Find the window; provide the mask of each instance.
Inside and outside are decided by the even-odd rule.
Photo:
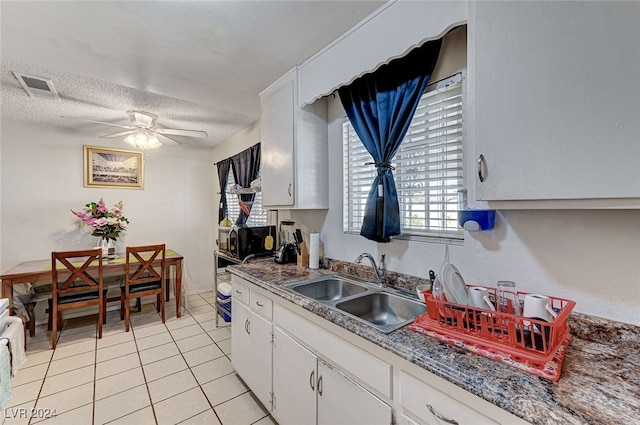
[[[462,76],[457,74],[449,78],[429,85],[421,99],[403,142],[392,161],[399,202],[402,236],[413,235],[435,237],[463,238],[463,231],[457,224],[458,192],[463,186],[463,139]],[[366,201],[376,170],[373,165],[364,165],[373,160],[356,134],[349,120],[345,117],[343,124],[343,206],[343,228],[346,233],[359,234],[363,219]]]
[[[246,224],[250,227],[259,226],[267,226],[267,210],[262,208],[262,197],[261,192],[256,192],[249,217]],[[227,193],[226,197],[227,201],[227,209],[228,217],[234,224],[240,214],[240,208],[238,195],[229,193],[229,189],[235,185],[235,179],[232,168],[230,168],[227,183]]]

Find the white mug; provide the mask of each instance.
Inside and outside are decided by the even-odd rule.
[[[485,288],[481,287],[468,287],[468,305],[479,308],[495,311],[495,307],[489,298],[489,290]]]
[[[426,303],[425,294],[422,292],[424,291],[428,289],[429,289],[430,285],[419,285],[416,287],[416,291],[419,298],[423,303]]]
[[[552,322],[557,317],[557,313],[553,310],[551,300],[549,297],[537,294],[527,294],[525,297],[523,313],[524,317],[539,319],[549,322]]]

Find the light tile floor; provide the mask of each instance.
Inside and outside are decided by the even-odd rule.
[[[102,339],[96,339],[96,316],[65,320],[55,351],[50,348],[51,333],[43,326],[39,326],[34,337],[28,339],[27,362],[12,380],[13,396],[2,413],[5,425],[43,424],[50,425],[124,424],[128,425],[147,424],[169,425],[176,424],[268,425],[276,423],[233,370],[230,359],[231,341],[230,325],[220,318],[219,327],[215,327],[214,292],[188,296],[188,311],[184,309],[181,319],[175,318],[175,301],[167,303],[166,323],[162,324],[153,304],[146,304],[140,314],[132,310],[131,331],[127,333],[117,311],[109,311]]]

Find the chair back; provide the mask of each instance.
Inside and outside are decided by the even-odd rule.
[[[126,246],[125,283],[127,288],[131,285],[147,284],[159,282],[161,286],[165,280],[165,244],[156,244],[158,245],[130,246]]]
[[[52,289],[54,302],[60,296],[77,294],[90,291],[102,291],[103,287],[103,274],[102,253],[101,249],[91,249],[87,250],[82,250],[58,252],[52,252]],[[98,262],[97,272],[92,275],[87,271],[94,261]]]

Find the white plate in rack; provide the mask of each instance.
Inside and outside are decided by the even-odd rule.
[[[464,279],[459,270],[451,263],[446,263],[441,270],[442,285],[448,301],[458,304],[467,305],[468,301],[467,287]]]

